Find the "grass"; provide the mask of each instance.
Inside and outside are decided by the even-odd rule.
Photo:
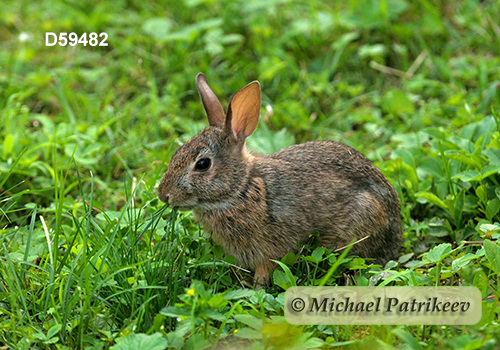
[[[0,346],[15,349],[137,349],[233,347],[287,349],[346,347],[352,349],[388,348],[493,349],[499,346],[500,200],[500,2],[468,0],[447,3],[434,0],[350,0],[345,2],[257,0],[243,2],[192,0],[162,4],[151,1],[41,1],[35,2],[3,2],[0,6],[0,253]],[[354,256],[339,260],[338,255],[311,243],[300,256],[288,255],[274,273],[272,286],[265,290],[246,289],[243,282],[249,275],[212,243],[188,212],[174,213],[157,199],[156,188],[174,151],[206,125],[204,114],[193,79],[202,70],[225,106],[233,92],[257,78],[264,88],[261,124],[247,142],[251,149],[267,153],[307,140],[330,139],[349,144],[370,158],[387,176],[400,194],[405,241],[399,260],[380,268]],[[484,296],[482,320],[473,326],[292,326],[283,319],[283,291],[293,285],[312,285],[325,285],[477,286]],[[45,32],[108,33],[108,47],[45,46]]]

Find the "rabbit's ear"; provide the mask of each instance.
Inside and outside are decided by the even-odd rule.
[[[257,126],[260,112],[261,98],[260,85],[258,81],[253,81],[238,91],[232,99],[229,105],[225,123],[225,132],[234,134],[239,140],[244,139],[252,134]]]
[[[196,79],[196,84],[203,104],[205,109],[210,126],[217,126],[221,127],[224,125],[225,117],[223,109],[218,99],[208,84],[206,77],[203,73],[198,73]]]

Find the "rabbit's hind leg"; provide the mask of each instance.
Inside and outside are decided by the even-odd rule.
[[[269,285],[270,283],[271,275],[273,271],[276,266],[276,263],[269,261],[268,261],[257,265],[257,266],[255,270],[254,280],[255,286],[256,284],[256,289],[260,289],[261,287],[265,287]]]

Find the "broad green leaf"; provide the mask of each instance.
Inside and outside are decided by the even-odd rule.
[[[237,321],[242,323],[250,327],[255,330],[260,331],[262,328],[263,324],[263,320],[260,318],[256,316],[248,314],[237,314],[232,317]]]
[[[481,173],[482,179],[486,178],[492,175],[500,173],[500,164],[496,164],[494,165],[490,165],[486,166],[481,169]]]
[[[475,252],[476,257],[481,257],[485,256],[485,252],[484,247],[480,249]]]
[[[479,169],[482,167],[482,163],[478,157],[472,154],[463,154],[459,152],[452,150],[447,150],[449,151],[445,151],[445,157],[451,159],[458,161],[465,164],[473,167]]]
[[[208,309],[203,311],[198,315],[201,317],[207,317],[214,320],[222,322],[226,319],[226,316],[219,312],[215,310],[212,310]]]
[[[179,317],[187,316],[191,315],[191,310],[182,308],[177,308],[173,306],[169,306],[164,308],[159,312],[163,315],[176,318]]]
[[[473,170],[468,170],[456,174],[452,176],[452,179],[459,179],[465,182],[478,181],[481,179],[481,174],[479,171]]]
[[[487,188],[485,185],[481,185],[477,187],[475,191],[476,195],[483,203],[487,203],[488,199]]]
[[[289,282],[289,280],[284,272],[278,269],[275,269],[273,273],[273,282],[274,284],[279,286],[284,289],[288,289],[291,285]]]
[[[246,339],[254,340],[263,338],[261,332],[250,328],[244,327],[246,328],[236,329],[234,332],[234,336],[239,338]]]
[[[126,337],[117,338],[116,341],[118,343],[110,348],[112,350],[136,350],[140,349],[155,350],[164,350],[168,345],[167,340],[159,333],[154,333],[150,335],[142,334],[138,333],[133,333]]]
[[[484,271],[480,270],[475,273],[473,281],[473,286],[477,287],[481,292],[481,294],[483,298],[487,296],[489,283],[488,277],[486,275]]]
[[[451,244],[447,243],[443,243],[439,245],[430,250],[428,253],[424,255],[424,258],[432,263],[438,263],[452,252]]]
[[[262,329],[262,333],[266,340],[267,340],[274,345],[274,348],[281,349],[290,349],[300,345],[299,342],[300,338],[303,333],[303,327],[290,324],[283,318],[274,318],[269,322],[265,323]]]
[[[441,142],[443,142],[446,147],[452,149],[457,149],[460,147],[450,140],[450,134],[444,130],[436,127],[425,128],[424,133],[430,136],[430,139],[436,139],[440,141]]]
[[[491,165],[500,165],[500,149],[488,148],[482,153],[487,156],[489,160]]]
[[[489,201],[488,202],[486,208],[486,215],[487,219],[491,221],[498,213],[500,210],[500,200],[497,198],[494,199]]]
[[[483,245],[485,250],[485,254],[487,258],[491,265],[492,270],[496,273],[500,275],[500,245],[491,241],[487,239],[486,238]]]
[[[448,208],[445,202],[438,197],[438,196],[433,193],[429,192],[422,192],[416,194],[416,197],[421,198],[427,200],[427,201],[437,205],[444,209],[448,209]]]
[[[446,175],[443,165],[443,164],[439,159],[435,158],[426,158],[420,162],[418,167],[417,169],[417,173],[421,178],[423,174],[427,175],[428,174],[433,176],[439,179],[445,177]]]
[[[416,338],[410,333],[400,328],[396,329],[395,329],[391,332],[403,340],[411,349],[416,350],[423,350],[422,346],[420,344]]]
[[[248,148],[265,154],[270,154],[294,144],[295,140],[294,136],[289,133],[285,128],[279,131],[274,131],[270,130],[265,122],[261,121],[258,128],[252,136],[252,137],[248,139]]]
[[[406,149],[397,149],[392,152],[391,157],[392,159],[402,158],[406,164],[413,168],[413,169],[416,168],[415,159],[413,154],[410,150]]]
[[[187,339],[185,344],[184,349],[193,349],[199,350],[210,349],[212,344],[204,333],[195,333]]]
[[[453,260],[452,265],[452,271],[456,273],[457,272],[470,263],[471,260],[476,259],[476,255],[471,253],[469,253],[465,255]]]
[[[451,177],[454,179],[459,179],[466,182],[475,181],[480,181],[492,175],[496,174],[500,172],[500,165],[489,165],[484,167],[480,171],[474,170],[469,170],[458,173]]]
[[[304,256],[300,258],[303,260],[308,261],[313,263],[317,263],[316,259],[314,257],[310,256]]]
[[[237,289],[229,291],[224,294],[224,298],[227,300],[240,299],[248,297],[255,295],[255,291],[251,289],[247,289],[239,288],[241,289]]]
[[[279,260],[289,266],[292,266],[297,260],[297,255],[291,252],[288,253]]]
[[[102,342],[98,342],[92,346],[87,346],[83,349],[86,350],[101,350],[103,349],[105,344]]]
[[[456,337],[450,341],[450,345],[451,345],[450,349],[463,349],[470,350],[481,349],[484,342],[482,339],[474,339],[475,337],[468,334],[464,334]]]
[[[59,341],[59,337],[53,337],[49,339],[45,341],[44,340],[44,344],[54,344],[58,342]]]
[[[168,342],[168,348],[180,349],[184,344],[184,337],[180,334],[177,332],[171,332],[166,335],[166,338]],[[141,350],[147,350],[145,349],[138,349]]]
[[[403,162],[402,161],[399,165],[399,169],[407,178],[411,183],[411,186],[407,186],[410,188],[414,188],[418,185],[419,181],[418,178],[417,173],[413,167]]]
[[[325,341],[319,338],[315,337],[310,337],[312,338],[308,338],[303,344],[304,344],[303,348],[306,349],[320,349],[325,345],[327,345]]]
[[[296,286],[296,281],[297,277],[293,276],[288,266],[283,263],[282,262],[273,260],[275,262],[281,266],[285,274],[287,281],[288,286]]]
[[[491,234],[500,231],[500,224],[496,223],[494,224],[482,224],[478,226],[479,230],[487,234]]]
[[[219,293],[214,295],[209,299],[208,304],[211,308],[216,309],[217,309],[226,305],[227,305],[227,300],[223,295]]]
[[[61,324],[56,324],[49,329],[47,333],[47,339],[49,339],[51,338],[61,330],[62,326]]]
[[[318,247],[312,252],[311,257],[313,257],[314,258],[316,263],[320,262],[322,260],[325,250],[326,249],[322,247]]]
[[[402,264],[406,263],[407,262],[416,254],[414,253],[408,253],[410,254],[406,254],[399,257],[398,262]]]
[[[369,280],[365,277],[363,276],[359,276],[357,279],[357,286],[369,286]]]
[[[33,338],[45,341],[46,340],[48,340],[47,336],[43,333],[34,333],[33,336]]]
[[[189,333],[196,324],[199,319],[197,318],[188,317],[186,318],[180,320],[182,321],[178,322],[176,327],[175,332],[179,337],[183,337]]]

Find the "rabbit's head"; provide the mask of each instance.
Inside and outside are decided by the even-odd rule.
[[[210,125],[182,146],[175,154],[171,161],[167,172],[160,183],[158,193],[161,200],[179,208],[185,210],[200,208],[208,209],[224,206],[234,198],[238,188],[243,185],[248,175],[248,164],[251,160],[251,156],[245,151],[245,138],[252,134],[258,123],[260,108],[260,86],[257,80],[247,85],[236,93],[232,99],[225,115],[220,103],[208,84],[204,74],[198,73],[196,80],[197,87]]]

